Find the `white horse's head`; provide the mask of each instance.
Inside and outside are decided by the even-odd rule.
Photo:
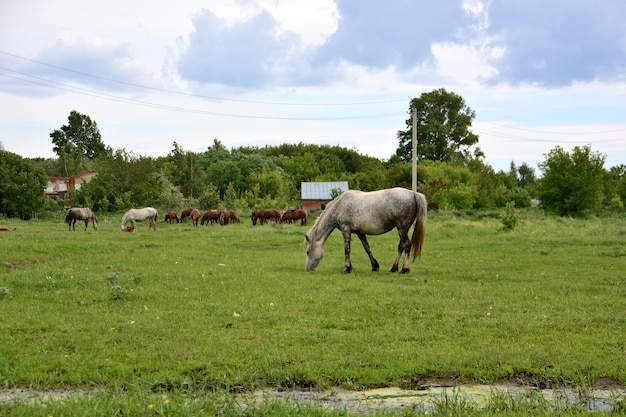
[[[314,271],[318,265],[322,258],[324,254],[324,239],[315,239],[315,233],[310,232],[305,235],[306,255],[307,259],[306,264],[306,271]]]

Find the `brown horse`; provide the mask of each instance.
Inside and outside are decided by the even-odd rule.
[[[193,208],[190,214],[190,215],[193,224],[196,228],[198,226],[198,222],[201,216],[201,212],[197,209]]]
[[[290,224],[299,220],[301,225],[304,226],[307,224],[308,215],[308,211],[301,209],[297,210],[286,210],[281,217],[280,223],[288,223]]]
[[[265,209],[263,210],[256,210],[252,211],[251,216],[252,224],[256,225],[258,221],[261,225],[266,224],[271,221],[278,223],[282,217],[282,213],[280,210],[272,209]]]
[[[205,221],[208,224],[212,223],[216,223],[220,221],[220,216],[221,218],[222,212],[219,210],[207,210],[203,215],[201,219],[201,225],[205,225]]]
[[[194,208],[188,208],[190,209],[183,210],[180,217],[180,222],[182,223],[185,219],[186,217],[190,217],[191,213],[193,209]]]
[[[171,224],[175,222],[176,223],[180,223],[180,219],[176,213],[172,211],[168,211],[165,215],[165,222]]]
[[[240,218],[238,214],[233,210],[222,210],[221,212],[220,221],[220,225],[226,225],[230,223],[241,223]]]
[[[89,222],[91,219],[94,230],[97,231],[98,229],[98,221],[95,215],[90,208],[72,208],[68,210],[65,220],[65,223],[67,223],[69,228],[68,230],[75,230],[75,225],[77,220],[84,220],[85,224],[85,231],[87,230]]]

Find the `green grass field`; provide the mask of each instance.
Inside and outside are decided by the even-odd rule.
[[[86,400],[88,405],[51,405],[47,407],[91,407],[98,401],[116,401],[124,415],[140,415],[154,395],[166,392],[171,397],[201,392],[240,393],[265,387],[282,388],[338,387],[352,389],[393,386],[416,389],[429,381],[452,381],[456,383],[523,383],[541,387],[626,385],[626,219],[616,217],[585,220],[549,217],[531,211],[518,213],[520,221],[514,231],[502,231],[498,217],[430,212],[424,251],[408,275],[389,273],[398,242],[397,232],[370,238],[370,245],[381,265],[381,272],[371,272],[369,261],[357,238],[353,242],[351,274],[342,274],[344,244],[336,230],[325,244],[325,257],[315,273],[305,272],[304,234],[310,226],[278,225],[253,226],[248,218],[229,226],[158,223],[156,232],[148,231],[148,223],[140,223],[138,234],[119,231],[120,216],[100,216],[100,228],[69,232],[62,218],[26,221],[3,219],[0,224],[17,230],[0,233],[0,382],[4,388],[99,390],[117,393],[116,400]],[[225,415],[240,409],[218,396],[199,406]],[[14,404],[13,411],[27,409],[38,415],[29,404]],[[179,408],[180,415],[192,415],[195,410]]]

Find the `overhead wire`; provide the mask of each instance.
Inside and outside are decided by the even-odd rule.
[[[477,133],[483,133],[493,137],[497,137],[524,142],[549,143],[574,144],[601,143],[605,143],[625,141],[626,139],[622,136],[614,138],[604,139],[598,139],[598,138],[582,140],[563,139],[562,135],[573,135],[577,136],[581,135],[592,136],[604,135],[610,133],[615,133],[626,132],[626,128],[622,129],[607,130],[594,132],[561,132],[540,130],[525,128],[521,128],[482,121],[480,122],[485,123],[508,129],[515,129],[531,133],[541,134],[542,138],[522,136],[501,131],[495,131],[473,126],[471,129]],[[551,135],[560,135],[560,138],[550,138]]]
[[[174,90],[170,90],[123,81],[71,69],[43,62],[4,51],[0,50],[0,54],[2,54],[40,65],[61,70],[67,72],[117,84],[149,90],[165,93],[193,97],[219,101],[227,101],[254,104],[271,105],[294,106],[319,106],[323,107],[332,106],[352,106],[384,104],[399,102],[406,102],[406,99],[381,100],[373,101],[350,102],[332,103],[327,102],[319,103],[278,102],[240,99],[204,95]]]
[[[322,117],[289,117],[246,115],[239,114],[225,113],[167,105],[122,97],[70,85],[31,75],[8,69],[4,67],[0,67],[3,70],[19,74],[23,76],[33,78],[29,79],[0,73],[3,76],[46,87],[82,95],[113,101],[153,108],[196,114],[224,117],[255,119],[284,120],[294,121],[335,120],[352,120],[378,118],[396,116],[405,113],[388,113],[350,116]]]
[[[0,69],[20,76],[0,73],[1,76],[33,84],[81,95],[112,101],[151,108],[187,113],[220,117],[296,121],[320,121],[353,120],[405,116],[407,112],[396,112],[350,116],[296,117],[251,115],[217,112],[192,108],[174,106],[129,98],[67,84],[0,66]],[[36,60],[0,50],[0,54],[67,72],[99,80],[151,91],[210,100],[251,104],[293,106],[354,106],[387,104],[402,101],[406,103],[407,99],[333,103],[303,103],[248,100],[204,95],[165,89],[138,84],[92,74]],[[611,133],[626,132],[626,128],[592,132],[563,132],[526,128],[495,123],[477,119],[475,120],[501,128],[544,135],[602,135]],[[478,133],[482,132],[490,136],[526,142],[574,143],[589,143],[590,141],[580,141],[534,138],[485,129],[472,126],[472,130]],[[620,138],[593,140],[594,143],[622,141],[626,139]]]

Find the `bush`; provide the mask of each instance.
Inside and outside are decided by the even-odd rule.
[[[472,209],[477,200],[477,190],[472,186],[464,184],[460,184],[449,189],[443,189],[436,192],[432,198],[432,202],[435,207],[442,209],[455,209],[459,210],[468,209]]]

